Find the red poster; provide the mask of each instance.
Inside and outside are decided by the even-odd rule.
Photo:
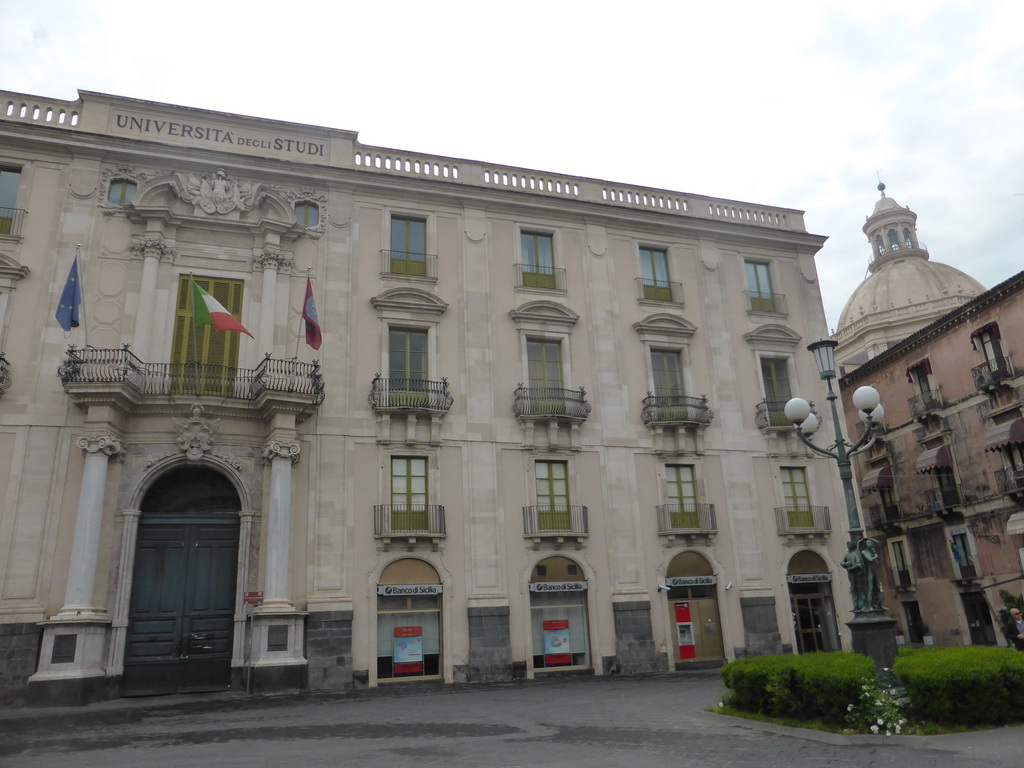
[[[414,674],[423,672],[422,651],[422,627],[418,626],[394,627],[393,638],[393,673],[398,674]]]
[[[543,624],[544,646],[544,656],[545,666],[568,665],[572,663],[569,639],[569,620],[545,620]]]
[[[680,659],[690,659],[695,658],[696,653],[690,609],[688,602],[682,602],[675,605],[675,614],[677,634],[677,642],[679,649],[679,655]]]

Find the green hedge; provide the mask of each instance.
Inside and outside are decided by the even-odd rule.
[[[725,665],[722,670],[723,680],[731,692],[730,703],[736,708],[775,717],[817,719],[836,724],[844,724],[850,703],[857,701],[864,685],[874,680],[876,676],[874,665],[869,657],[849,652],[749,657]]]
[[[977,725],[1024,721],[1024,654],[1009,648],[968,646],[941,648],[901,648],[892,670],[905,687],[915,715],[923,719],[945,724]]]

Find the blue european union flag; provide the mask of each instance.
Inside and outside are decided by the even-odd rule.
[[[65,332],[80,325],[79,318],[79,312],[82,301],[82,296],[76,255],[60,298],[58,308],[55,315],[56,319]]]

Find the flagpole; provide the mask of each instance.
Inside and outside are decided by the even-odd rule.
[[[76,246],[76,262],[78,266],[78,278],[79,294],[81,298],[81,322],[84,332],[84,344],[85,348],[89,348],[88,337],[88,330],[87,315],[84,297],[85,293],[81,288],[84,284],[83,276],[84,272],[83,263],[80,257],[81,249],[81,245],[79,242]]]
[[[194,361],[195,395],[199,396],[200,392],[199,379],[199,360],[197,339],[198,333],[195,315],[195,285],[192,270],[189,273],[190,282],[189,287],[189,303],[191,307],[192,333]]]

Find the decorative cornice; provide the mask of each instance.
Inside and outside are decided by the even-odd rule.
[[[130,253],[133,258],[139,258],[152,257],[162,261],[172,262],[177,250],[165,242],[162,237],[156,237],[150,236],[143,239],[137,239],[132,241],[129,246]]]
[[[274,269],[281,273],[290,273],[294,266],[294,261],[293,256],[289,253],[284,253],[277,250],[268,249],[254,255],[252,261],[252,267],[253,271],[263,271],[269,268]]]
[[[182,174],[177,175],[179,182],[176,186],[176,192],[181,199],[194,205],[210,215],[218,214],[223,215],[238,211],[249,211],[259,204],[266,193],[259,183],[239,182],[231,178],[222,168],[201,177],[190,174],[186,177]]]
[[[172,418],[172,423],[177,433],[177,441],[181,449],[186,455],[186,460],[190,463],[200,463],[205,455],[211,452],[213,441],[219,429],[220,419],[209,420],[203,417],[203,408],[201,404],[195,402],[191,407],[191,418],[181,419]]]

